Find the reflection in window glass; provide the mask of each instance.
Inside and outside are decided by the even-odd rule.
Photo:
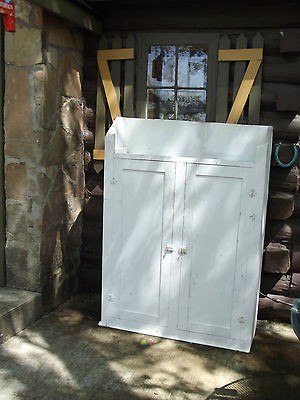
[[[205,88],[207,79],[207,54],[202,50],[196,50],[191,46],[180,46],[178,53],[178,87],[184,87]]]
[[[155,119],[175,119],[175,91],[167,89],[149,89],[147,92],[147,100],[148,114],[148,118]]]
[[[206,117],[206,90],[178,90],[177,97],[177,102],[178,106],[177,113],[177,120],[195,121],[199,121],[204,122]]]
[[[175,84],[175,74],[176,54],[176,50],[175,46],[151,46],[150,52],[148,55],[148,81],[147,85],[151,87],[174,86]]]
[[[191,120],[196,121],[205,121],[206,117],[206,105],[207,71],[208,57],[207,52],[199,46],[158,46],[150,46],[148,57],[147,82],[147,118]]]

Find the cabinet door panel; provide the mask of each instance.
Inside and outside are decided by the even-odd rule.
[[[115,187],[117,200],[117,208],[110,211],[117,213],[119,224],[114,229],[119,230],[119,242],[114,244],[114,251],[119,252],[113,285],[117,288],[119,304],[118,319],[132,321],[146,326],[156,324],[164,327],[167,322],[171,254],[163,252],[166,246],[172,242],[172,228],[175,167],[169,163],[160,163],[148,161],[141,162],[122,160],[117,160],[115,164]],[[113,233],[110,240],[114,240]]]
[[[233,303],[238,295],[234,292],[239,289],[237,282],[239,278],[237,273],[238,263],[237,257],[239,240],[239,232],[243,213],[244,179],[247,174],[247,169],[207,166],[203,167],[189,165],[187,169],[186,199],[185,206],[184,229],[183,235],[188,253],[181,256],[181,276],[179,304],[179,329],[217,336],[232,337],[234,329],[231,322],[236,320],[234,313],[236,309]]]

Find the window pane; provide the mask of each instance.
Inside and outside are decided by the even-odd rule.
[[[178,49],[178,86],[183,87],[206,88],[207,76],[207,54],[204,50],[197,48],[193,46],[180,46]]]
[[[175,94],[174,90],[166,89],[147,89],[147,117],[154,119],[175,119]]]
[[[179,120],[200,121],[204,122],[206,118],[206,90],[178,90],[177,97],[178,110],[177,113],[177,119]]]
[[[148,66],[147,81],[147,85],[151,87],[174,86],[175,84],[175,65],[176,61],[175,46],[150,46],[150,52],[148,55]]]

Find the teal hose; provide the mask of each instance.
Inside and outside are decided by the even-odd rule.
[[[300,340],[300,298],[298,298],[294,303],[291,310],[291,324],[293,328],[295,333],[299,340]]]
[[[293,156],[291,160],[287,163],[282,163],[279,158],[279,151],[281,144],[281,142],[277,144],[275,148],[275,160],[278,165],[283,168],[287,168],[292,166],[295,162],[297,159],[299,151],[298,150],[298,146],[295,144],[293,144]]]

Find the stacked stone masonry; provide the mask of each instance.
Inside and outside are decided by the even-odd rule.
[[[82,91],[83,34],[60,19],[46,12],[29,1],[16,0],[16,32],[5,32],[5,87],[4,110],[5,154],[5,184],[7,225],[6,240],[6,283],[8,287],[37,291],[42,293],[45,307],[50,308],[60,303],[70,296],[77,289],[77,277],[80,260],[81,224],[84,186],[83,181],[83,114],[84,102]]]

